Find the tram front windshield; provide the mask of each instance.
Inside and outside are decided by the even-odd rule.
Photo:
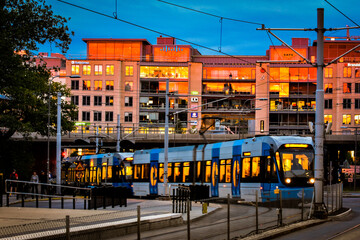
[[[280,150],[277,154],[277,158],[280,157],[281,163],[285,178],[302,177],[300,178],[307,177],[305,178],[313,177],[314,173],[313,174],[314,166],[314,152],[309,149],[297,149],[286,149]]]

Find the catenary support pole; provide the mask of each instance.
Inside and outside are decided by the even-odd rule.
[[[167,196],[168,194],[168,154],[169,136],[169,132],[168,134],[169,128],[169,79],[166,79],[166,87],[165,106],[165,127],[164,146],[164,196]]]
[[[56,149],[56,184],[59,185],[61,184],[61,94],[59,91],[57,94],[57,135],[56,144],[57,142]]]
[[[117,135],[116,148],[116,152],[120,152],[120,114],[118,114],[117,117]]]
[[[315,128],[315,183],[314,185],[315,189],[315,193],[314,216],[322,218],[325,214],[325,210],[323,206],[323,179],[324,171],[323,166],[323,162],[324,126],[324,101],[323,78],[324,56],[324,8],[318,8],[317,11],[317,78],[316,101]]]

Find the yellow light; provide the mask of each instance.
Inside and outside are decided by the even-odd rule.
[[[133,161],[133,157],[127,157],[129,158],[125,158],[125,161]]]
[[[308,144],[285,144],[285,147],[288,148],[307,148],[308,146]]]
[[[92,158],[90,162],[90,167],[93,167],[94,165],[94,160]]]
[[[244,152],[243,155],[246,156],[251,156],[251,152]]]
[[[316,183],[315,182],[315,178],[310,178],[309,182],[312,184]]]
[[[288,185],[289,184],[291,183],[291,179],[290,178],[286,178],[285,181]]]
[[[101,164],[104,166],[106,166],[108,164],[105,162]]]

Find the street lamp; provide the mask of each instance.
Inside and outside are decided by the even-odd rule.
[[[357,136],[358,128],[360,128],[360,126],[342,126],[341,128],[345,129],[350,128],[356,129],[355,130],[355,142],[354,159],[354,192],[356,189],[356,168],[357,152]]]
[[[78,75],[71,75],[67,76],[55,75],[56,76],[52,76],[49,80],[49,84],[48,99],[48,113],[47,132],[47,174],[46,172],[47,178],[47,183],[49,183],[50,162],[50,116],[51,116],[50,112],[51,104],[50,105],[51,99],[51,89],[52,81],[56,78],[61,77],[80,78],[80,76]]]

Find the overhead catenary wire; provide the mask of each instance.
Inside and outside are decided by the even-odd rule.
[[[340,10],[337,8],[327,0],[324,1],[327,3],[341,14],[346,18],[356,25],[356,26],[360,27],[359,24],[358,24],[350,18]]]

